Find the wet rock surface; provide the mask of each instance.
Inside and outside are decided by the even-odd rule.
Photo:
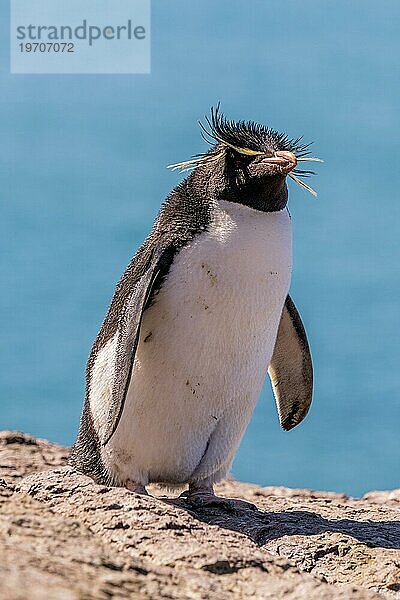
[[[64,448],[22,433],[4,432],[0,434],[0,597],[12,600],[79,600],[140,598],[203,599],[253,598],[258,599],[347,599],[400,598],[400,491],[372,492],[361,499],[351,499],[342,494],[257,486],[228,481],[219,486],[218,493],[223,496],[245,500],[257,506],[257,512],[239,502],[230,510],[193,508],[182,498],[167,497],[163,491],[152,489],[153,497],[139,496],[123,489],[100,486],[66,466],[68,451]]]

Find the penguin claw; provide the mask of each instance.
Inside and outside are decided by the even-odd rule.
[[[186,498],[189,504],[195,508],[219,508],[231,511],[235,508],[234,503],[232,500],[226,498],[220,497],[210,493],[198,493],[196,494],[188,494]]]
[[[189,494],[184,496],[189,504],[194,508],[220,508],[228,511],[243,510],[258,511],[257,506],[247,501],[236,499],[230,499],[217,496],[213,494],[203,493],[205,494]]]
[[[226,498],[215,495],[214,490],[212,485],[207,485],[189,484],[189,490],[181,494],[193,508],[220,508],[228,511],[241,510],[247,510],[256,511],[259,509],[253,504],[243,500]]]

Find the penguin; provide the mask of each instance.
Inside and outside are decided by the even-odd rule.
[[[225,505],[228,500],[215,495],[213,485],[226,477],[257,402],[266,374],[270,377],[282,428],[289,431],[304,419],[312,402],[313,368],[307,336],[299,314],[289,294],[292,266],[292,234],[288,203],[287,175],[315,195],[315,191],[300,178],[313,172],[298,169],[299,161],[320,160],[309,156],[308,145],[256,122],[228,120],[217,105],[201,126],[203,137],[211,144],[207,152],[169,167],[189,173],[163,203],[149,235],[131,261],[117,286],[108,311],[92,347],[86,369],[86,395],[78,435],[70,456],[70,465],[102,484],[125,487],[135,493],[147,494],[146,485],[152,483],[170,488],[189,487],[184,493],[188,502],[203,507]]]

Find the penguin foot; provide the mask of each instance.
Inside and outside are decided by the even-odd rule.
[[[228,499],[221,497],[217,496],[213,493],[207,492],[197,492],[192,494],[189,493],[186,498],[188,503],[195,508],[219,508],[231,511],[234,509],[234,505],[232,501]]]
[[[237,509],[258,510],[256,506],[250,503],[245,501],[220,497],[214,494],[213,487],[211,486],[189,486],[189,491],[181,495],[181,496],[185,495],[187,502],[195,508],[221,508],[230,511]]]
[[[144,485],[140,484],[137,483],[132,480],[128,479],[125,484],[125,487],[130,491],[137,494],[144,495],[149,495]]]

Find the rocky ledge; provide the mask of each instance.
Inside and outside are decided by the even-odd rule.
[[[342,494],[257,486],[228,481],[219,486],[218,494],[244,499],[258,506],[257,512],[240,505],[230,510],[194,509],[183,499],[162,496],[162,492],[153,490],[157,497],[141,497],[126,490],[100,486],[66,466],[68,451],[64,448],[22,433],[2,432],[0,439],[0,599],[17,600],[172,599],[226,599],[237,598],[270,599],[346,599],[400,598],[400,491],[368,493],[363,499],[352,499]]]

